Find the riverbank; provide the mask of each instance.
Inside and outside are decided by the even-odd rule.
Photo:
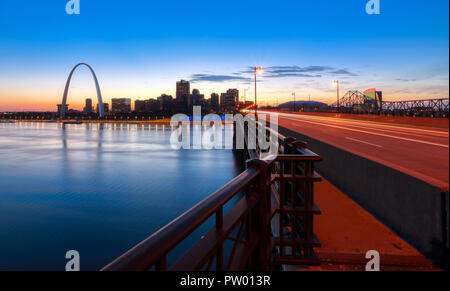
[[[0,120],[0,123],[8,123],[27,122],[31,122],[54,123],[64,123],[73,124],[96,123],[106,123],[111,124],[109,123],[130,124],[170,124],[170,119],[168,118],[163,118],[165,119],[151,120],[62,120],[64,121],[56,120],[40,120],[32,119],[10,120]]]

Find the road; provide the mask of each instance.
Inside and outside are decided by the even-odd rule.
[[[324,142],[406,173],[440,187],[448,187],[449,181],[449,131],[431,128],[418,127],[413,125],[395,124],[389,124],[378,122],[347,119],[297,114],[277,113],[279,125]]]

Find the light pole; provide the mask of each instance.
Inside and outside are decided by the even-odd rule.
[[[255,115],[257,115],[257,74],[261,75],[263,73],[263,69],[260,67],[256,67],[255,65],[254,70],[254,78],[255,94]]]
[[[337,112],[339,112],[339,80],[334,80],[333,82],[333,86],[334,84],[337,88]]]
[[[296,99],[295,92],[293,92],[292,95],[294,98],[294,113],[296,110]]]

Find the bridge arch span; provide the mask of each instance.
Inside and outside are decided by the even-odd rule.
[[[60,113],[60,117],[62,120],[65,116],[65,110],[67,102],[67,97],[70,84],[72,76],[75,70],[80,66],[86,66],[90,71],[93,77],[95,84],[97,93],[99,112],[98,112],[100,117],[104,117],[104,106],[102,101],[102,97],[98,81],[96,75],[94,71],[90,65],[86,63],[80,63],[76,65],[75,65],[71,71],[66,82]]]

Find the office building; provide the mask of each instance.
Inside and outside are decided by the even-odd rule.
[[[213,112],[218,112],[220,111],[219,102],[219,95],[216,93],[212,93],[211,96],[210,102],[211,110],[215,111]]]
[[[85,106],[83,110],[83,112],[87,114],[91,114],[93,111],[92,103],[92,99],[88,98],[85,101]]]
[[[165,113],[172,113],[173,111],[173,97],[170,95],[162,94],[161,96],[157,98],[160,104],[161,108],[161,110]]]
[[[135,100],[135,104],[134,111],[138,113],[146,112],[147,110],[147,103],[149,102],[142,100]]]
[[[58,117],[59,115],[60,117],[62,106],[62,104],[57,104]],[[69,112],[69,106],[67,103],[64,108],[64,112],[67,113]]]
[[[112,98],[112,107],[111,109],[113,113],[130,113],[131,111],[131,99],[129,98]]]
[[[107,103],[103,103],[104,110],[104,114],[108,114],[109,112],[109,104]],[[99,113],[99,104],[97,104],[96,108],[96,112]]]

